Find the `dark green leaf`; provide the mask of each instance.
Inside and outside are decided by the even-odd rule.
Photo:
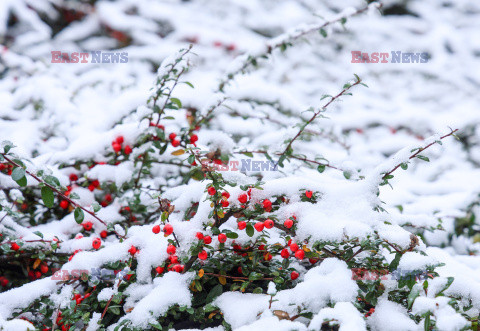
[[[84,218],[84,214],[83,210],[77,207],[74,212],[74,216],[75,220],[78,224],[81,224],[83,222]]]
[[[53,192],[49,187],[45,186],[43,188],[42,186],[41,193],[42,199],[44,203],[48,208],[52,208],[54,203],[54,196]]]

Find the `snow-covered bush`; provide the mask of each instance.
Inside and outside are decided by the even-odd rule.
[[[5,329],[124,330],[213,328],[217,330],[364,330],[458,330],[476,326],[480,305],[480,287],[471,286],[469,275],[454,278],[439,271],[445,265],[468,272],[468,268],[455,260],[445,251],[425,245],[442,231],[454,241],[469,240],[477,231],[474,217],[479,198],[473,194],[462,214],[455,210],[456,229],[445,231],[441,217],[426,209],[383,203],[384,188],[410,185],[413,180],[393,181],[396,175],[413,168],[423,176],[427,173],[428,152],[444,142],[451,145],[457,129],[408,142],[394,154],[385,146],[381,162],[364,147],[353,152],[367,159],[362,163],[342,159],[342,153],[350,149],[334,127],[320,128],[317,123],[326,120],[326,113],[348,97],[355,106],[355,93],[368,87],[353,71],[351,79],[329,94],[315,97],[319,103],[305,107],[304,102],[274,85],[237,86],[243,73],[268,66],[274,56],[295,49],[300,38],[325,38],[352,17],[378,11],[378,2],[356,10],[348,9],[319,23],[306,24],[267,41],[264,45],[235,59],[219,83],[203,87],[195,72],[199,61],[192,46],[181,49],[157,66],[155,83],[149,94],[128,89],[133,83],[117,72],[120,82],[99,69],[81,73],[49,72],[41,63],[6,57],[9,66],[18,61],[25,91],[17,94],[15,82],[5,82],[7,105],[46,124],[31,131],[44,139],[18,152],[16,134],[5,136],[0,151],[0,195],[1,269],[0,322]],[[128,2],[97,1],[83,6],[97,10],[70,18],[60,35],[71,41],[74,31],[97,31],[104,13],[114,13],[106,29],[104,24],[99,39],[110,33],[118,42],[130,45],[161,27],[170,33],[171,26],[159,20],[138,20],[127,29],[124,15],[135,15]],[[62,6],[55,1],[11,1],[3,8],[16,12],[17,30],[30,23],[34,35],[49,33],[65,16],[42,17],[47,13],[62,13]],[[84,101],[90,116],[69,135],[70,127],[54,116],[70,120],[60,109],[72,110]],[[73,86],[56,86],[61,75],[83,77]],[[89,97],[116,93],[120,100],[96,103]],[[44,82],[59,95],[44,96],[33,88]],[[106,118],[96,113],[100,106],[117,111]],[[461,132],[460,143],[474,145],[471,134]],[[127,74],[142,76],[146,67],[139,66]],[[324,149],[343,162],[330,162]],[[146,18],[148,5],[137,7]],[[21,14],[30,7],[33,19]],[[21,44],[17,39],[12,44],[14,50]],[[360,136],[364,130],[349,128]],[[155,67],[158,55],[150,55]],[[475,247],[472,243],[466,243],[461,247]],[[75,22],[84,27],[75,30]]]

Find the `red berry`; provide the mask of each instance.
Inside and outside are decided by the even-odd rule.
[[[254,226],[257,231],[259,232],[263,231],[264,227],[264,223],[262,222],[257,222]]]
[[[166,224],[164,227],[163,231],[165,232],[165,236],[168,236],[173,233],[173,228],[170,224]]]
[[[267,252],[264,256],[264,260],[266,261],[270,261],[273,257],[270,253]]]
[[[184,266],[182,265],[177,264],[177,266],[176,264],[173,268],[173,271],[180,273],[183,272],[184,268]]]
[[[238,229],[240,230],[244,230],[246,227],[247,223],[245,221],[241,221],[236,225],[238,225]]]
[[[200,240],[202,240],[204,237],[203,233],[199,232],[196,233],[196,238]]]
[[[176,253],[176,247],[173,245],[168,245],[167,248],[167,253],[172,255]]]
[[[290,248],[292,252],[296,252],[299,248],[299,247],[296,243],[292,243],[290,246]]]
[[[308,191],[308,189],[305,193],[305,194],[307,198],[311,198],[313,193],[312,191]]]
[[[42,265],[40,269],[41,273],[45,274],[46,273],[47,273],[49,269],[47,265]]]
[[[319,260],[320,259],[310,258],[309,257],[309,262],[312,264],[314,264],[318,262]]]
[[[162,274],[164,272],[164,268],[159,266],[155,269],[158,274]]]
[[[293,226],[293,221],[291,219],[287,219],[284,223],[284,226],[289,229]]]
[[[222,207],[226,208],[227,207],[229,206],[229,202],[225,200],[222,200],[221,203]]]
[[[267,219],[264,223],[264,224],[267,229],[269,229],[273,228],[274,224],[274,221],[270,219]]]
[[[154,234],[158,234],[160,231],[160,225],[155,225],[154,227],[153,225],[152,231]]]
[[[206,260],[208,257],[208,253],[204,250],[203,250],[198,254],[198,258],[201,260]]]
[[[131,255],[135,255],[137,252],[138,251],[136,247],[132,245],[128,251]]]
[[[91,185],[88,186],[88,189],[93,192],[95,190],[95,186],[91,184]]]
[[[78,180],[78,176],[75,174],[70,174],[69,178],[71,182],[76,181]]]
[[[213,187],[209,187],[208,190],[207,189],[209,195],[214,195],[216,193],[216,189]]]
[[[121,143],[122,145],[124,141],[124,137],[122,136],[118,136],[115,141],[116,141],[116,143],[121,145]]]
[[[231,196],[230,195],[229,192],[225,191],[226,192],[222,192],[222,196],[227,199]]]
[[[36,271],[35,274],[35,278],[37,279],[41,278],[42,275],[40,271]]]
[[[207,245],[211,243],[212,242],[212,238],[210,236],[206,236],[203,238],[204,244],[208,244]]]
[[[101,239],[99,238],[95,238],[92,242],[92,247],[95,249],[99,249],[101,245]]]
[[[248,199],[246,194],[242,194],[238,197],[238,201],[243,204],[244,203],[246,203]]]
[[[283,249],[281,252],[281,254],[280,254],[282,258],[286,259],[290,257],[290,253],[289,252],[287,249]]]
[[[115,152],[120,152],[121,150],[121,145],[115,142],[113,144],[112,142],[112,147]]]
[[[238,266],[237,271],[239,274],[242,274],[242,269],[243,268],[239,267]]]
[[[62,200],[60,203],[60,207],[63,209],[67,209],[69,205],[69,202],[66,200]]]
[[[218,241],[221,243],[225,243],[227,239],[227,236],[224,234],[222,233],[218,235]]]
[[[8,279],[4,278],[2,278],[1,283],[2,286],[5,287],[8,285],[9,281]]]
[[[93,226],[92,222],[87,222],[83,224],[82,225],[86,231],[90,231],[91,230]]]
[[[100,182],[97,180],[93,180],[91,184],[96,188],[100,186]]]
[[[292,280],[294,280],[298,278],[299,277],[299,273],[295,271],[292,271],[291,275],[290,276]]]
[[[101,238],[106,238],[108,234],[109,233],[105,230],[102,230],[100,234]]]
[[[171,141],[172,146],[174,147],[178,147],[180,145],[180,141],[177,139],[175,139]]]
[[[107,194],[105,195],[105,199],[107,202],[111,202],[112,201],[112,197],[111,194]]]
[[[176,137],[177,135],[174,133],[170,133],[169,135],[169,139],[173,141]]]
[[[213,47],[217,47],[217,48],[222,46],[223,45],[221,41],[214,41],[213,45],[215,46]]]
[[[265,250],[265,244],[264,246],[263,244],[259,246],[258,249],[259,250]]]
[[[236,45],[232,43],[233,44],[230,44],[226,47],[227,51],[234,51],[236,49]]]
[[[198,141],[198,136],[194,134],[190,137],[190,143],[193,144]]]
[[[12,243],[11,245],[11,249],[15,251],[16,251],[21,247],[16,243]]]
[[[304,250],[300,249],[295,252],[295,257],[299,260],[303,260],[305,256],[305,254]]]
[[[272,204],[270,200],[266,199],[263,202],[263,209],[264,207],[265,211],[270,212],[272,208]]]
[[[173,264],[179,263],[178,262],[178,256],[174,255],[170,255],[169,258],[170,262]]]
[[[127,156],[128,155],[131,154],[132,150],[132,149],[128,144],[126,147],[125,145],[124,152]]]

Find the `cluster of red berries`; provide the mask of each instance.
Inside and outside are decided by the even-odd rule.
[[[230,196],[229,192],[225,191],[221,194],[222,197],[219,201],[219,202],[223,208],[225,208],[229,206],[229,201],[227,200],[231,197]],[[210,196],[214,196],[217,192],[215,188],[213,186],[209,186],[211,187],[208,187],[207,192]]]
[[[119,136],[114,140],[112,142],[112,147],[115,152],[118,153],[122,150],[122,145],[124,142],[124,138],[123,136]],[[126,145],[123,150],[126,155],[127,155],[131,154],[132,150],[132,148],[128,145]]]
[[[81,304],[81,302],[85,299],[86,299],[91,296],[91,293],[87,293],[83,296],[80,294],[78,293],[74,295],[73,300],[75,300],[75,301],[77,305]]]
[[[7,171],[7,175],[11,175],[13,170],[13,165],[8,163],[0,163],[0,171],[6,170]]]
[[[92,192],[97,188],[100,186],[100,182],[97,180],[93,180],[88,187],[88,189]]]
[[[177,139],[177,134],[172,132],[172,133],[169,134],[169,140],[170,140],[173,147],[177,147],[180,145],[180,141],[181,140]],[[195,134],[194,134],[190,136],[189,144],[195,144],[198,140],[198,136]]]
[[[304,250],[299,248],[298,244],[294,243],[292,243],[292,240],[288,240],[290,241],[287,244],[287,245],[292,253],[294,253],[295,258],[297,258],[299,260],[303,260],[305,257],[305,252]],[[290,253],[288,249],[286,248],[284,248],[281,252],[280,254],[282,258],[287,259],[290,257]]]
[[[168,236],[172,234],[173,232],[173,226],[169,224],[165,224],[163,228],[163,232],[165,233],[165,236]],[[159,225],[155,225],[154,227],[153,225],[152,231],[155,235],[156,234],[160,233],[161,229],[161,226]]]
[[[112,195],[107,193],[104,197],[104,200],[99,204],[103,207],[105,207],[113,200]]]

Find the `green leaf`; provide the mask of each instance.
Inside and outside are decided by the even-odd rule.
[[[246,234],[250,237],[252,237],[253,236],[255,231],[254,230],[253,226],[249,223],[248,223],[246,227]]]
[[[42,238],[43,240],[43,234],[41,232],[37,231],[35,231],[34,234],[35,234]]]
[[[249,152],[244,152],[243,154],[249,157],[253,157],[253,153]]]
[[[238,234],[234,232],[230,232],[226,233],[227,238],[231,239],[235,239],[238,238]]]
[[[11,176],[13,180],[17,182],[18,181],[24,177],[25,177],[25,171],[24,169],[20,167],[16,167],[12,172]]]
[[[83,210],[77,207],[74,212],[74,216],[75,220],[78,224],[81,224],[83,222],[84,218],[84,214]]]
[[[175,118],[171,116],[167,116],[162,119],[169,120],[174,120]]]
[[[22,177],[20,180],[16,181],[19,186],[24,187],[27,185],[27,181],[26,177]]]
[[[325,171],[326,167],[325,165],[321,164],[319,166],[318,164],[317,170],[319,173],[323,173]]]
[[[261,279],[264,277],[263,274],[255,272],[251,272],[253,273],[250,273],[249,277],[248,277],[250,281],[253,281]]]
[[[403,170],[407,170],[408,168],[408,164],[407,163],[403,163],[402,162],[401,167]]]
[[[172,97],[169,99],[179,107],[177,108],[182,108],[182,104],[180,100],[177,98]]]
[[[206,302],[207,304],[212,302],[216,297],[222,294],[223,290],[223,288],[221,284],[219,284],[212,288],[212,289],[208,294],[206,298]]]
[[[412,309],[411,308],[415,300],[420,294],[420,290],[416,285],[411,291],[407,297],[408,309]]]
[[[101,208],[101,206],[96,202],[95,202],[92,204],[93,210],[95,213],[99,211]]]
[[[69,197],[71,199],[80,199],[80,196],[76,193],[74,192],[70,194]]]
[[[45,186],[43,188],[42,186],[41,193],[42,199],[44,203],[48,208],[52,208],[54,203],[54,196],[53,192],[49,187]]]
[[[429,158],[425,156],[421,155],[417,155],[417,159],[418,158],[424,161],[429,162],[430,162]]]
[[[343,174],[346,179],[350,179],[351,177],[351,173],[347,171],[344,171]]]
[[[192,88],[194,88],[194,85],[187,81],[184,82],[184,83]]]
[[[319,31],[322,36],[326,38],[327,36],[327,32],[322,28],[323,29],[319,29],[321,30]]]
[[[399,263],[402,256],[403,255],[399,252],[397,252],[395,256],[395,257],[390,264],[389,269],[390,273],[391,272],[397,269]]]
[[[443,292],[448,289],[451,285],[453,283],[454,279],[453,277],[449,277],[447,278],[447,282],[446,284],[441,291],[436,294],[436,297],[441,296],[445,295],[443,293]]]

